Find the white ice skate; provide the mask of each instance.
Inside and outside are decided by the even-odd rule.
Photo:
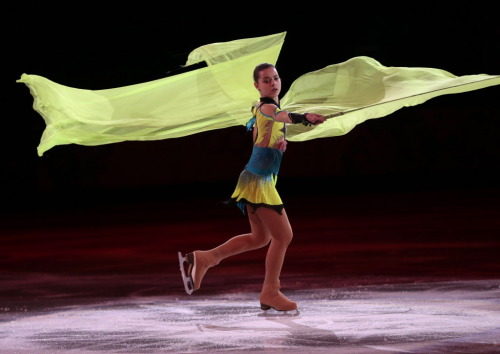
[[[190,295],[191,294],[193,293],[194,289],[194,282],[191,275],[192,268],[194,264],[194,262],[192,258],[192,254],[189,254],[184,257],[181,252],[178,252],[179,263],[182,277],[186,293]],[[187,270],[186,268],[187,265]]]

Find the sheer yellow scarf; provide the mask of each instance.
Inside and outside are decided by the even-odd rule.
[[[258,94],[253,85],[252,75],[254,67],[263,62],[276,64],[287,32],[267,36],[210,44],[195,49],[188,56],[186,66],[206,61],[207,67],[152,81],[123,87],[99,90],[78,89],[62,85],[40,76],[23,74],[17,82],[26,84],[34,98],[34,109],[44,118],[46,125],[38,149],[39,156],[54,146],[66,144],[97,145],[132,140],[142,141],[175,138],[210,130],[246,124],[251,114],[249,109],[258,99]],[[386,116],[405,106],[417,105],[437,96],[474,90],[500,84],[500,76],[481,74],[458,77],[444,70],[428,68],[385,67],[371,57],[356,57],[342,63],[329,66],[300,76],[291,86],[280,102],[282,109],[298,113],[313,112],[334,116],[322,125],[311,127],[296,124],[288,128],[287,136],[289,141],[303,141],[316,138],[342,135],[368,119]]]

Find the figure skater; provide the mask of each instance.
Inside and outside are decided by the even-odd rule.
[[[300,114],[288,112],[280,109],[279,96],[281,89],[281,80],[274,65],[267,63],[256,66],[253,73],[254,85],[260,94],[260,102],[252,108],[253,117],[247,125],[248,129],[253,129],[253,149],[249,161],[241,173],[231,198],[249,218],[251,232],[234,237],[219,246],[209,250],[198,250],[183,256],[180,251],[178,255],[185,289],[188,294],[200,288],[204,276],[208,269],[216,265],[225,258],[269,245],[265,261],[265,275],[260,296],[260,305],[262,310],[292,311],[297,309],[297,304],[286,297],[280,291],[280,276],[286,252],[293,236],[291,227],[281,199],[276,189],[276,181],[283,153],[286,149],[286,124],[316,125],[325,122],[325,117],[319,114],[311,113]]]

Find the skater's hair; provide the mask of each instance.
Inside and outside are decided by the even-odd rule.
[[[255,83],[258,83],[258,81],[260,77],[260,72],[268,68],[272,68],[276,67],[272,64],[268,63],[263,63],[256,66],[253,73],[253,78]]]

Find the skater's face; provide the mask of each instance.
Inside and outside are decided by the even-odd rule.
[[[259,79],[253,84],[259,92],[261,97],[269,97],[275,99],[279,96],[281,89],[281,81],[277,71],[275,67],[271,67],[264,69],[259,72]]]

